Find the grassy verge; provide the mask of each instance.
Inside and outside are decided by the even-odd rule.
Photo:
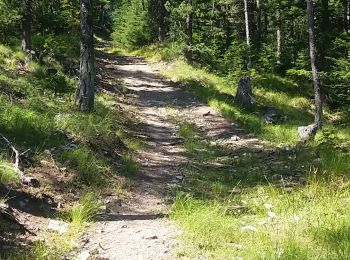
[[[179,135],[183,138],[187,156],[193,158],[187,169],[182,188],[178,191],[170,216],[185,232],[182,236],[182,246],[178,252],[178,257],[188,259],[348,259],[350,251],[349,218],[350,207],[347,202],[350,198],[350,181],[340,174],[345,170],[340,167],[327,168],[328,172],[317,162],[312,161],[312,155],[305,151],[275,152],[272,157],[269,152],[257,152],[252,149],[240,149],[236,150],[213,143],[197,131],[193,124],[179,121]],[[290,187],[288,182],[297,182],[296,186]]]
[[[348,122],[326,108],[326,124],[324,130],[317,135],[315,141],[302,145],[298,143],[297,127],[311,123],[313,119],[313,107],[308,84],[297,82],[292,79],[269,74],[260,74],[255,71],[250,72],[254,80],[254,90],[257,105],[255,111],[246,111],[235,104],[234,97],[236,90],[237,80],[215,74],[201,68],[189,65],[176,55],[177,59],[163,57],[163,52],[169,52],[169,46],[150,46],[137,51],[136,54],[144,56],[151,62],[158,62],[157,67],[164,76],[178,82],[186,89],[199,96],[210,105],[219,109],[223,115],[238,122],[248,131],[255,134],[259,138],[274,144],[276,148],[272,155],[269,151],[255,151],[251,149],[233,149],[214,144],[199,132],[193,124],[178,119],[179,134],[184,140],[184,146],[187,156],[192,159],[187,169],[182,188],[178,190],[170,217],[185,231],[181,238],[183,242],[177,257],[190,259],[348,259],[350,254],[349,217],[350,182],[348,177],[350,172],[349,133],[349,126]],[[261,119],[264,106],[274,106],[284,119],[274,125],[264,123]],[[295,182],[296,186],[290,187],[291,182]]]
[[[121,196],[126,196],[131,183],[130,179],[138,169],[139,165],[133,158],[132,153],[142,145],[129,135],[134,123],[127,111],[120,109],[115,103],[115,93],[104,91],[98,92],[95,101],[95,111],[89,114],[78,111],[73,102],[77,83],[75,76],[75,72],[70,70],[77,62],[79,48],[71,42],[69,37],[61,37],[60,41],[67,42],[56,52],[52,49],[52,56],[43,58],[43,60],[29,59],[26,54],[14,47],[0,44],[0,133],[7,137],[20,151],[30,149],[30,163],[24,168],[31,173],[39,173],[42,181],[40,188],[28,190],[23,189],[23,193],[28,193],[28,197],[34,197],[38,194],[47,193],[58,200],[68,200],[64,207],[64,214],[59,209],[51,218],[62,219],[70,224],[66,234],[43,233],[43,239],[30,245],[24,249],[9,255],[5,252],[1,252],[0,259],[4,253],[8,259],[59,259],[69,252],[73,251],[87,223],[92,221],[99,207],[97,194],[106,190],[114,192]],[[0,139],[0,185],[7,185],[22,192],[20,185],[10,186],[17,181],[16,175],[12,170],[12,165],[8,157],[6,145]],[[74,202],[68,195],[73,190],[75,200],[80,199]],[[57,70],[57,74],[49,74],[53,67]],[[0,194],[4,202],[7,198],[5,194]],[[62,52],[71,54],[61,57]],[[40,40],[33,43],[40,44]],[[40,216],[41,212],[35,212]]]

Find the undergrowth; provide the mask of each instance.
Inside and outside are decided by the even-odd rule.
[[[193,124],[178,119],[178,134],[183,138],[185,151],[191,160],[187,168],[183,185],[178,191],[169,216],[185,231],[181,237],[182,244],[177,253],[178,258],[193,259],[348,259],[350,251],[349,218],[350,183],[346,175],[349,171],[348,154],[332,156],[313,153],[312,148],[300,148],[289,150],[276,150],[271,157],[271,151],[257,151],[253,148],[235,148],[222,146],[203,136]],[[292,187],[287,184],[294,181],[298,183]],[[329,146],[329,142],[323,144],[325,148]]]
[[[56,234],[50,233],[44,234],[45,241],[36,242],[23,250],[6,256],[11,259],[61,259],[67,252],[74,251],[74,243],[78,241],[87,223],[92,221],[99,209],[98,196],[92,189],[100,192],[107,189],[126,196],[130,187],[127,178],[138,170],[139,165],[133,158],[133,151],[140,148],[142,144],[128,134],[134,122],[128,113],[115,105],[115,97],[107,92],[97,92],[94,113],[83,113],[78,110],[73,102],[77,85],[74,70],[70,70],[78,63],[78,50],[76,44],[72,44],[72,37],[54,37],[42,39],[35,38],[33,44],[40,49],[45,49],[43,59],[30,58],[16,47],[9,46],[0,44],[0,131],[18,150],[23,151],[29,149],[30,164],[25,167],[40,167],[42,161],[51,161],[54,169],[74,176],[66,185],[80,194],[85,194],[70,208],[65,208],[65,213],[55,217],[62,218],[70,223],[67,234]],[[8,156],[8,146],[1,138],[0,143],[0,185],[11,185],[18,182],[18,177],[14,172],[11,160]],[[45,183],[42,183],[43,189],[54,190]],[[53,74],[48,71],[53,68],[58,72]],[[1,252],[1,256],[8,252]]]

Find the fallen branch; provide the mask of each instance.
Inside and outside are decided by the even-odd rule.
[[[39,186],[39,181],[34,178],[25,176],[24,175],[23,171],[20,168],[20,163],[21,157],[22,157],[27,154],[30,150],[30,149],[25,150],[27,151],[21,152],[15,148],[15,147],[5,136],[0,133],[0,137],[4,140],[9,148],[15,156],[13,165],[13,169],[15,173],[19,176],[21,181],[23,184],[35,187]]]

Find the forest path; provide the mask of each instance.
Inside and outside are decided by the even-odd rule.
[[[177,134],[177,127],[169,118],[168,114],[169,110],[174,111],[182,119],[193,123],[210,138],[232,144],[241,147],[247,146],[257,148],[263,146],[259,141],[246,134],[235,124],[221,117],[218,112],[184,90],[177,84],[165,79],[153,68],[138,57],[117,57],[109,55],[105,55],[98,60],[104,70],[108,71],[109,78],[122,79],[125,96],[117,98],[118,104],[133,112],[140,123],[137,127],[138,135],[147,144],[137,154],[138,160],[142,166],[139,175],[134,179],[135,185],[132,191],[132,196],[126,199],[113,199],[109,200],[109,213],[104,215],[104,219],[95,224],[93,232],[89,234],[89,242],[84,246],[84,250],[95,253],[97,259],[134,259],[175,259],[176,237],[181,231],[177,230],[172,223],[165,218],[169,210],[169,204],[166,199],[181,183],[184,177],[185,168],[189,160],[184,156],[181,141]]]

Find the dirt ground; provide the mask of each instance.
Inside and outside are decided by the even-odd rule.
[[[169,109],[176,112],[178,116],[193,123],[210,138],[233,145],[243,147],[248,146],[257,149],[262,148],[262,143],[244,132],[239,126],[221,117],[217,111],[201,102],[174,82],[168,81],[161,77],[156,68],[145,63],[142,59],[135,57],[109,57],[105,56],[100,62],[104,63],[106,69],[122,80],[126,95],[123,99],[120,99],[116,102],[134,113],[140,123],[138,129],[146,145],[145,149],[141,149],[137,156],[142,166],[141,173],[135,181],[136,185],[130,198],[121,201],[110,198],[109,205],[109,213],[104,215],[104,219],[98,222],[88,234],[88,242],[82,250],[94,252],[96,259],[172,259],[176,257],[177,237],[181,232],[166,217],[169,211],[169,205],[166,198],[181,182],[184,177],[184,169],[189,159],[181,155],[182,148],[180,139],[176,133],[176,128],[167,115]]]

